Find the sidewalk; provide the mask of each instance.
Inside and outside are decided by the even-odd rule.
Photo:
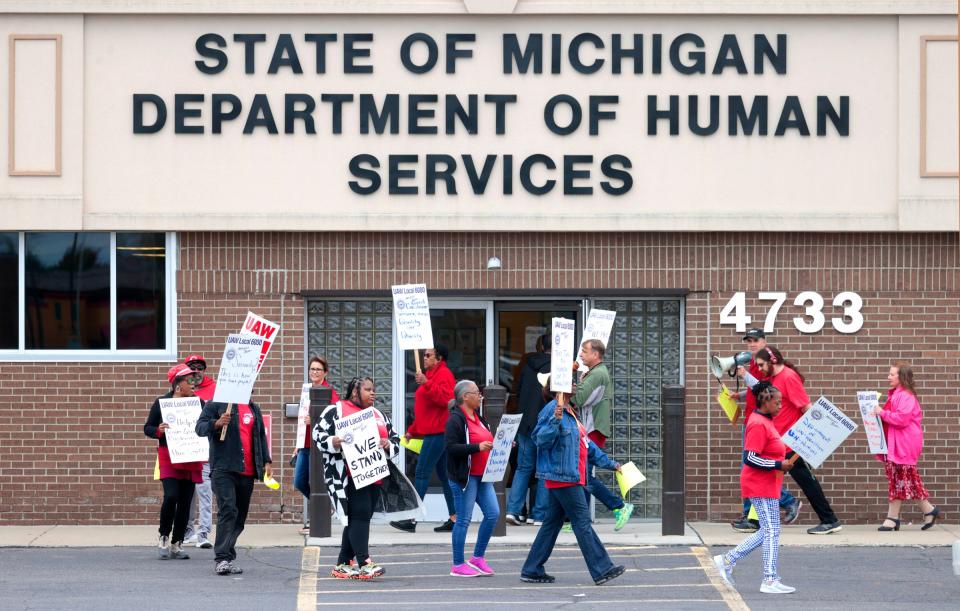
[[[156,525],[116,526],[51,526],[0,526],[0,547],[130,547],[155,545],[157,534]],[[823,536],[807,535],[805,526],[784,526],[780,538],[782,546],[822,547],[863,546],[867,547],[898,546],[947,547],[960,537],[960,528],[953,525],[939,526],[924,532],[915,524],[897,532],[878,532],[875,525],[848,525],[839,533]],[[633,521],[619,532],[614,532],[612,522],[602,521],[594,526],[606,545],[648,545],[657,546],[684,545],[731,546],[739,543],[747,535],[733,531],[727,523],[689,523],[684,536],[661,537],[659,521]],[[297,533],[298,524],[257,524],[247,526],[240,539],[241,546],[255,548],[278,547],[302,547],[307,539]],[[437,524],[424,522],[416,534],[402,533],[385,524],[374,524],[371,529],[371,544],[396,546],[441,545],[449,543],[450,533],[434,533],[433,528]],[[538,530],[532,526],[508,527],[506,537],[492,537],[491,545],[530,545]],[[332,538],[312,539],[308,544],[326,547],[339,546],[341,529],[339,523],[334,523]],[[573,533],[561,533],[558,543],[576,544]],[[477,527],[474,523],[468,534],[468,541],[475,541]]]

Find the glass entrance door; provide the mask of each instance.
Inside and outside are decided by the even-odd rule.
[[[467,379],[472,380],[482,388],[493,380],[493,304],[488,301],[460,301],[431,299],[431,320],[434,345],[445,347],[449,354],[447,364],[456,380]],[[412,351],[406,351],[402,358],[403,364],[405,423],[410,424],[414,419],[414,405],[417,386],[415,378],[415,363]],[[448,515],[440,483],[434,471],[431,475],[430,485],[425,501],[428,521],[443,521]],[[414,483],[418,455],[412,452],[405,452],[405,471],[408,478]]]

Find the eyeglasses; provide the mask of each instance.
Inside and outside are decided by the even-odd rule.
[[[194,362],[186,365],[191,369],[195,371],[203,371],[206,369],[206,365],[202,363],[198,362]]]
[[[437,358],[436,354],[427,352],[424,353],[424,358]]]
[[[469,395],[475,395],[482,396],[481,392],[478,390],[476,391],[471,391],[464,393],[464,396]]]

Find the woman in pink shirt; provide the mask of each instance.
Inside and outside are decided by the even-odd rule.
[[[917,500],[924,515],[924,523],[921,529],[926,530],[932,527],[940,515],[940,510],[929,502],[929,495],[920,478],[917,468],[917,462],[923,446],[922,411],[916,395],[913,370],[907,361],[897,361],[891,366],[888,376],[890,388],[888,399],[882,408],[878,408],[875,412],[882,420],[888,451],[887,455],[877,455],[884,462],[889,485],[888,499],[889,503],[888,516],[877,530],[884,531],[899,530],[901,505],[903,500]]]

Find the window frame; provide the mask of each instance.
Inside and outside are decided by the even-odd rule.
[[[178,252],[176,232],[142,232],[130,231],[90,232],[91,233],[109,233],[110,283],[110,349],[26,349],[26,308],[25,231],[19,231],[18,236],[18,349],[0,349],[0,362],[24,362],[28,361],[49,362],[141,361],[146,362],[163,362],[177,359],[177,310],[176,277]],[[165,255],[165,347],[160,349],[117,349],[117,251],[117,233],[164,233]]]

